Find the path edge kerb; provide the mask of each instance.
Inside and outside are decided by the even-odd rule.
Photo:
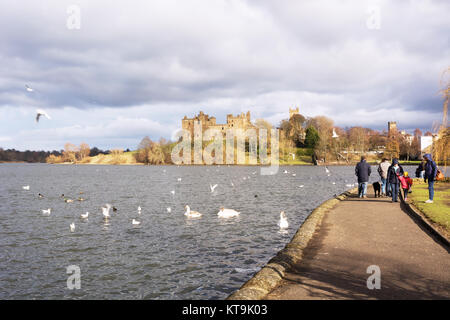
[[[284,277],[285,273],[289,268],[302,260],[304,250],[313,236],[317,228],[320,224],[325,214],[337,205],[340,201],[344,200],[357,190],[357,188],[353,188],[331,199],[327,200],[314,209],[297,231],[291,241],[281,250],[259,271],[239,289],[226,298],[226,300],[261,300],[279,284]]]
[[[429,222],[423,217],[424,213],[423,213],[411,203],[405,201],[404,196],[401,192],[400,194],[401,199],[403,206],[404,204],[406,213],[408,214],[418,223],[424,228],[437,240],[448,250],[450,249],[450,243],[448,239],[442,234]]]

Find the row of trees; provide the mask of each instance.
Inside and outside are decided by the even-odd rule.
[[[49,155],[45,158],[45,162],[50,163],[62,163],[69,162],[71,163],[82,162],[89,157],[96,156],[100,154],[109,154],[113,152],[113,150],[108,150],[104,151],[96,147],[91,149],[88,144],[83,142],[78,146],[69,142],[65,144],[64,149],[57,154],[53,153]]]
[[[13,149],[9,149],[5,150],[0,147],[0,162],[45,162],[47,158],[52,155],[59,156],[62,154],[62,151],[30,151],[28,150],[24,151],[20,151]]]
[[[420,137],[422,133],[420,129],[416,129],[412,137],[398,133],[395,133],[389,136],[385,130],[381,131],[374,130],[358,126],[354,127],[346,128],[335,127],[332,119],[324,116],[320,116],[308,118],[300,114],[295,114],[288,120],[284,120],[280,123],[280,127],[284,141],[281,145],[286,148],[292,148],[292,147],[312,149],[317,157],[326,161],[335,160],[349,160],[349,154],[357,155],[366,153],[370,151],[381,151],[385,153],[382,155],[391,158],[396,157],[406,160],[412,160],[420,158]],[[431,132],[426,132],[425,135],[431,135]],[[337,136],[333,137],[333,129]]]
[[[173,145],[172,143],[163,138],[161,138],[158,143],[153,141],[147,136],[141,140],[138,146],[138,150],[134,155],[137,162],[147,164],[172,164],[171,156],[171,152]]]

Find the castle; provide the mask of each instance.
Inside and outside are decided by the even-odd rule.
[[[251,122],[250,117],[250,110],[246,113],[241,113],[240,115],[234,116],[231,114],[227,114],[227,120],[226,124],[216,124],[216,117],[212,117],[200,111],[198,115],[188,119],[186,115],[182,120],[182,129],[190,131],[192,137],[193,136],[194,130],[194,122],[201,123],[202,127],[202,132],[208,129],[216,129],[222,132],[224,135],[228,129],[241,129],[245,130],[250,129],[257,129]]]

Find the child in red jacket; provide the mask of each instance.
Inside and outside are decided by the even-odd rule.
[[[404,192],[404,199],[406,202],[408,193],[409,192],[412,186],[413,182],[413,180],[409,177],[408,172],[404,172],[403,178],[404,178],[405,183],[402,183],[402,188]]]

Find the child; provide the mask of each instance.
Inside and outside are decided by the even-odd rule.
[[[405,183],[403,184],[402,182],[402,186],[404,193],[404,199],[406,202],[408,193],[409,192],[413,183],[413,180],[408,176],[408,172],[404,172],[404,179]]]

